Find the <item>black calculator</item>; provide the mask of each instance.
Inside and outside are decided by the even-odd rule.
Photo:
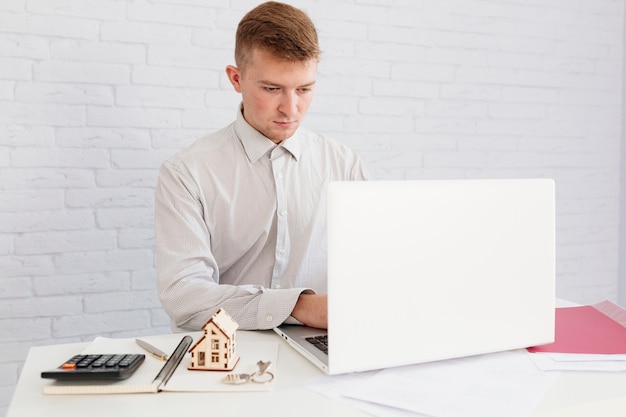
[[[40,377],[61,380],[122,380],[131,376],[145,360],[145,354],[80,354],[72,357],[55,369],[42,372]]]

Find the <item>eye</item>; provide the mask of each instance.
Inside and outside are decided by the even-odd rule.
[[[276,87],[267,86],[263,88],[268,92],[273,93],[271,92],[275,92],[279,90],[279,88],[277,87]]]

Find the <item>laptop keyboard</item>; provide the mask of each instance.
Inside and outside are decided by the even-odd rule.
[[[318,336],[312,337],[308,337],[305,339],[323,352],[323,353],[328,354],[328,335],[322,335]]]

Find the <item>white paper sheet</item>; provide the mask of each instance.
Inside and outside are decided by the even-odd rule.
[[[538,371],[523,351],[511,351],[384,370],[346,394],[351,397],[376,403],[434,416],[459,417],[509,417],[526,416],[534,409],[557,378],[558,372],[547,373]]]
[[[529,357],[538,369],[545,371],[592,371],[613,372],[626,370],[626,355],[581,354],[553,353],[528,353]]]
[[[543,372],[537,369],[528,357],[525,351],[519,350],[388,369],[355,377],[360,374],[341,375],[322,380],[308,387],[322,393],[326,390],[333,391],[332,397],[359,400],[361,409],[366,402],[376,406],[366,411],[379,417],[404,416],[411,415],[441,417],[519,417],[528,415],[538,404],[556,380],[560,372]],[[323,388],[320,383],[326,384]]]
[[[310,381],[306,384],[308,388],[322,395],[339,400],[350,406],[378,417],[429,417],[424,415],[405,410],[395,408],[347,397],[343,395],[349,391],[356,385],[362,384],[381,371],[368,371],[370,372],[352,373],[332,376],[326,375],[316,378]]]

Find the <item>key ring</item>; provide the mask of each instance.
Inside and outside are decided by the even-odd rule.
[[[251,374],[243,373],[233,374],[229,374],[224,377],[221,382],[227,384],[237,385],[244,384],[250,382],[258,384],[265,384],[271,382],[274,378],[274,374],[266,370],[271,366],[271,361],[265,362],[261,360],[256,363],[259,369]]]
[[[271,382],[274,378],[274,374],[268,371],[264,371],[266,372],[254,372],[254,373],[250,375],[250,381],[254,383],[261,384],[265,384]]]
[[[253,383],[262,384],[271,382],[274,378],[274,374],[266,370],[271,366],[271,361],[265,362],[261,360],[256,363],[259,369],[257,372],[255,372],[250,375],[250,379]],[[268,375],[270,377],[264,377],[264,375]]]

